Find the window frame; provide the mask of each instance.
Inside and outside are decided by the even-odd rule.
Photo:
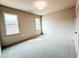
[[[41,17],[36,17],[35,20],[35,28],[36,32],[39,31],[41,31],[41,19],[40,18]],[[38,19],[39,18],[40,23],[40,29],[37,29],[36,19]]]
[[[4,32],[5,30],[5,36],[12,36],[15,35],[20,34],[20,28],[19,17],[17,14],[12,13],[8,13],[4,12],[3,14],[4,20],[4,28],[5,26],[4,30],[5,28]],[[16,15],[17,19],[18,23],[17,21],[17,26],[18,28],[17,27],[18,31],[17,33],[9,34],[7,35],[7,31],[5,18],[5,14],[14,15]]]

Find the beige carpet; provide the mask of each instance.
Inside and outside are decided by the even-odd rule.
[[[58,37],[52,37],[52,34],[51,36],[49,35],[44,35],[39,37],[38,37],[34,39],[32,39],[28,41],[23,42],[21,43],[7,48],[2,51],[2,57],[5,58],[76,58],[77,56],[75,47],[74,40],[65,38],[63,37],[64,38]]]
[[[0,59],[1,57],[1,42],[0,44]]]

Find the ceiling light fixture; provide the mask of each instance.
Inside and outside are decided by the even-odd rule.
[[[39,10],[44,10],[46,8],[47,4],[47,2],[45,1],[36,1],[34,4],[35,7]]]

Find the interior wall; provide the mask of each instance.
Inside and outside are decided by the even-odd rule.
[[[77,0],[76,9],[76,20],[75,25],[75,29],[77,33],[76,34],[76,44],[78,56],[79,58],[79,0]]]
[[[1,35],[0,36],[0,59],[1,57]],[[0,33],[1,34],[1,31]]]
[[[74,29],[75,15],[75,8],[69,8],[71,9],[64,10],[57,12],[48,14],[43,16],[43,30],[44,34],[48,35],[52,35],[52,37],[61,37],[69,39],[73,39]]]
[[[75,27],[78,33],[79,31],[79,16],[76,17],[76,22],[75,23],[76,27]]]
[[[0,25],[0,59],[1,57],[1,23]],[[1,19],[1,7],[0,9],[0,21]]]
[[[79,0],[77,0],[76,9],[76,17],[75,28],[77,33],[76,34],[76,45],[78,57],[79,59]]]
[[[38,17],[39,17],[39,16],[29,13],[20,11],[18,10],[13,9],[1,6],[1,19],[0,17],[1,30],[2,42],[2,46],[5,46],[18,42],[29,38],[32,37],[39,35],[40,35],[41,31],[37,32],[36,33],[35,24],[35,18]],[[6,33],[5,30],[4,15],[2,14],[5,13],[17,14],[18,16],[19,25],[20,33],[18,34],[6,36],[5,33]]]

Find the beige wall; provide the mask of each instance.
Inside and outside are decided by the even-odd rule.
[[[79,16],[76,17],[76,22],[75,23],[76,27],[75,27],[78,33],[79,31]]]
[[[4,7],[1,7],[2,14],[1,12],[0,15],[1,16],[2,16],[0,19],[1,28],[2,42],[3,47],[4,46],[12,44],[16,42],[18,42],[22,40],[28,39],[29,38],[40,34],[40,32],[36,32],[35,27],[35,17],[39,17],[39,16],[29,13],[27,13],[13,9],[8,8]],[[17,14],[19,17],[19,22],[20,34],[19,34],[8,36],[5,35],[6,31],[5,33],[5,27],[3,14],[4,12],[7,13]]]
[[[79,58],[79,0],[77,0],[76,9],[76,18],[75,27],[77,32],[76,37],[76,43],[78,56]]]
[[[76,23],[75,21],[77,31],[79,32],[79,0],[77,0],[76,9]]]
[[[71,39],[73,38],[74,25],[75,19],[75,9],[73,8],[69,8],[71,9],[64,10],[57,12],[49,14],[43,16],[43,30],[44,34],[48,34],[53,36],[51,37],[61,37]]]
[[[0,25],[0,59],[1,57],[1,23]],[[0,15],[1,15],[1,7],[0,9]],[[1,20],[1,16],[0,16],[0,20]]]

